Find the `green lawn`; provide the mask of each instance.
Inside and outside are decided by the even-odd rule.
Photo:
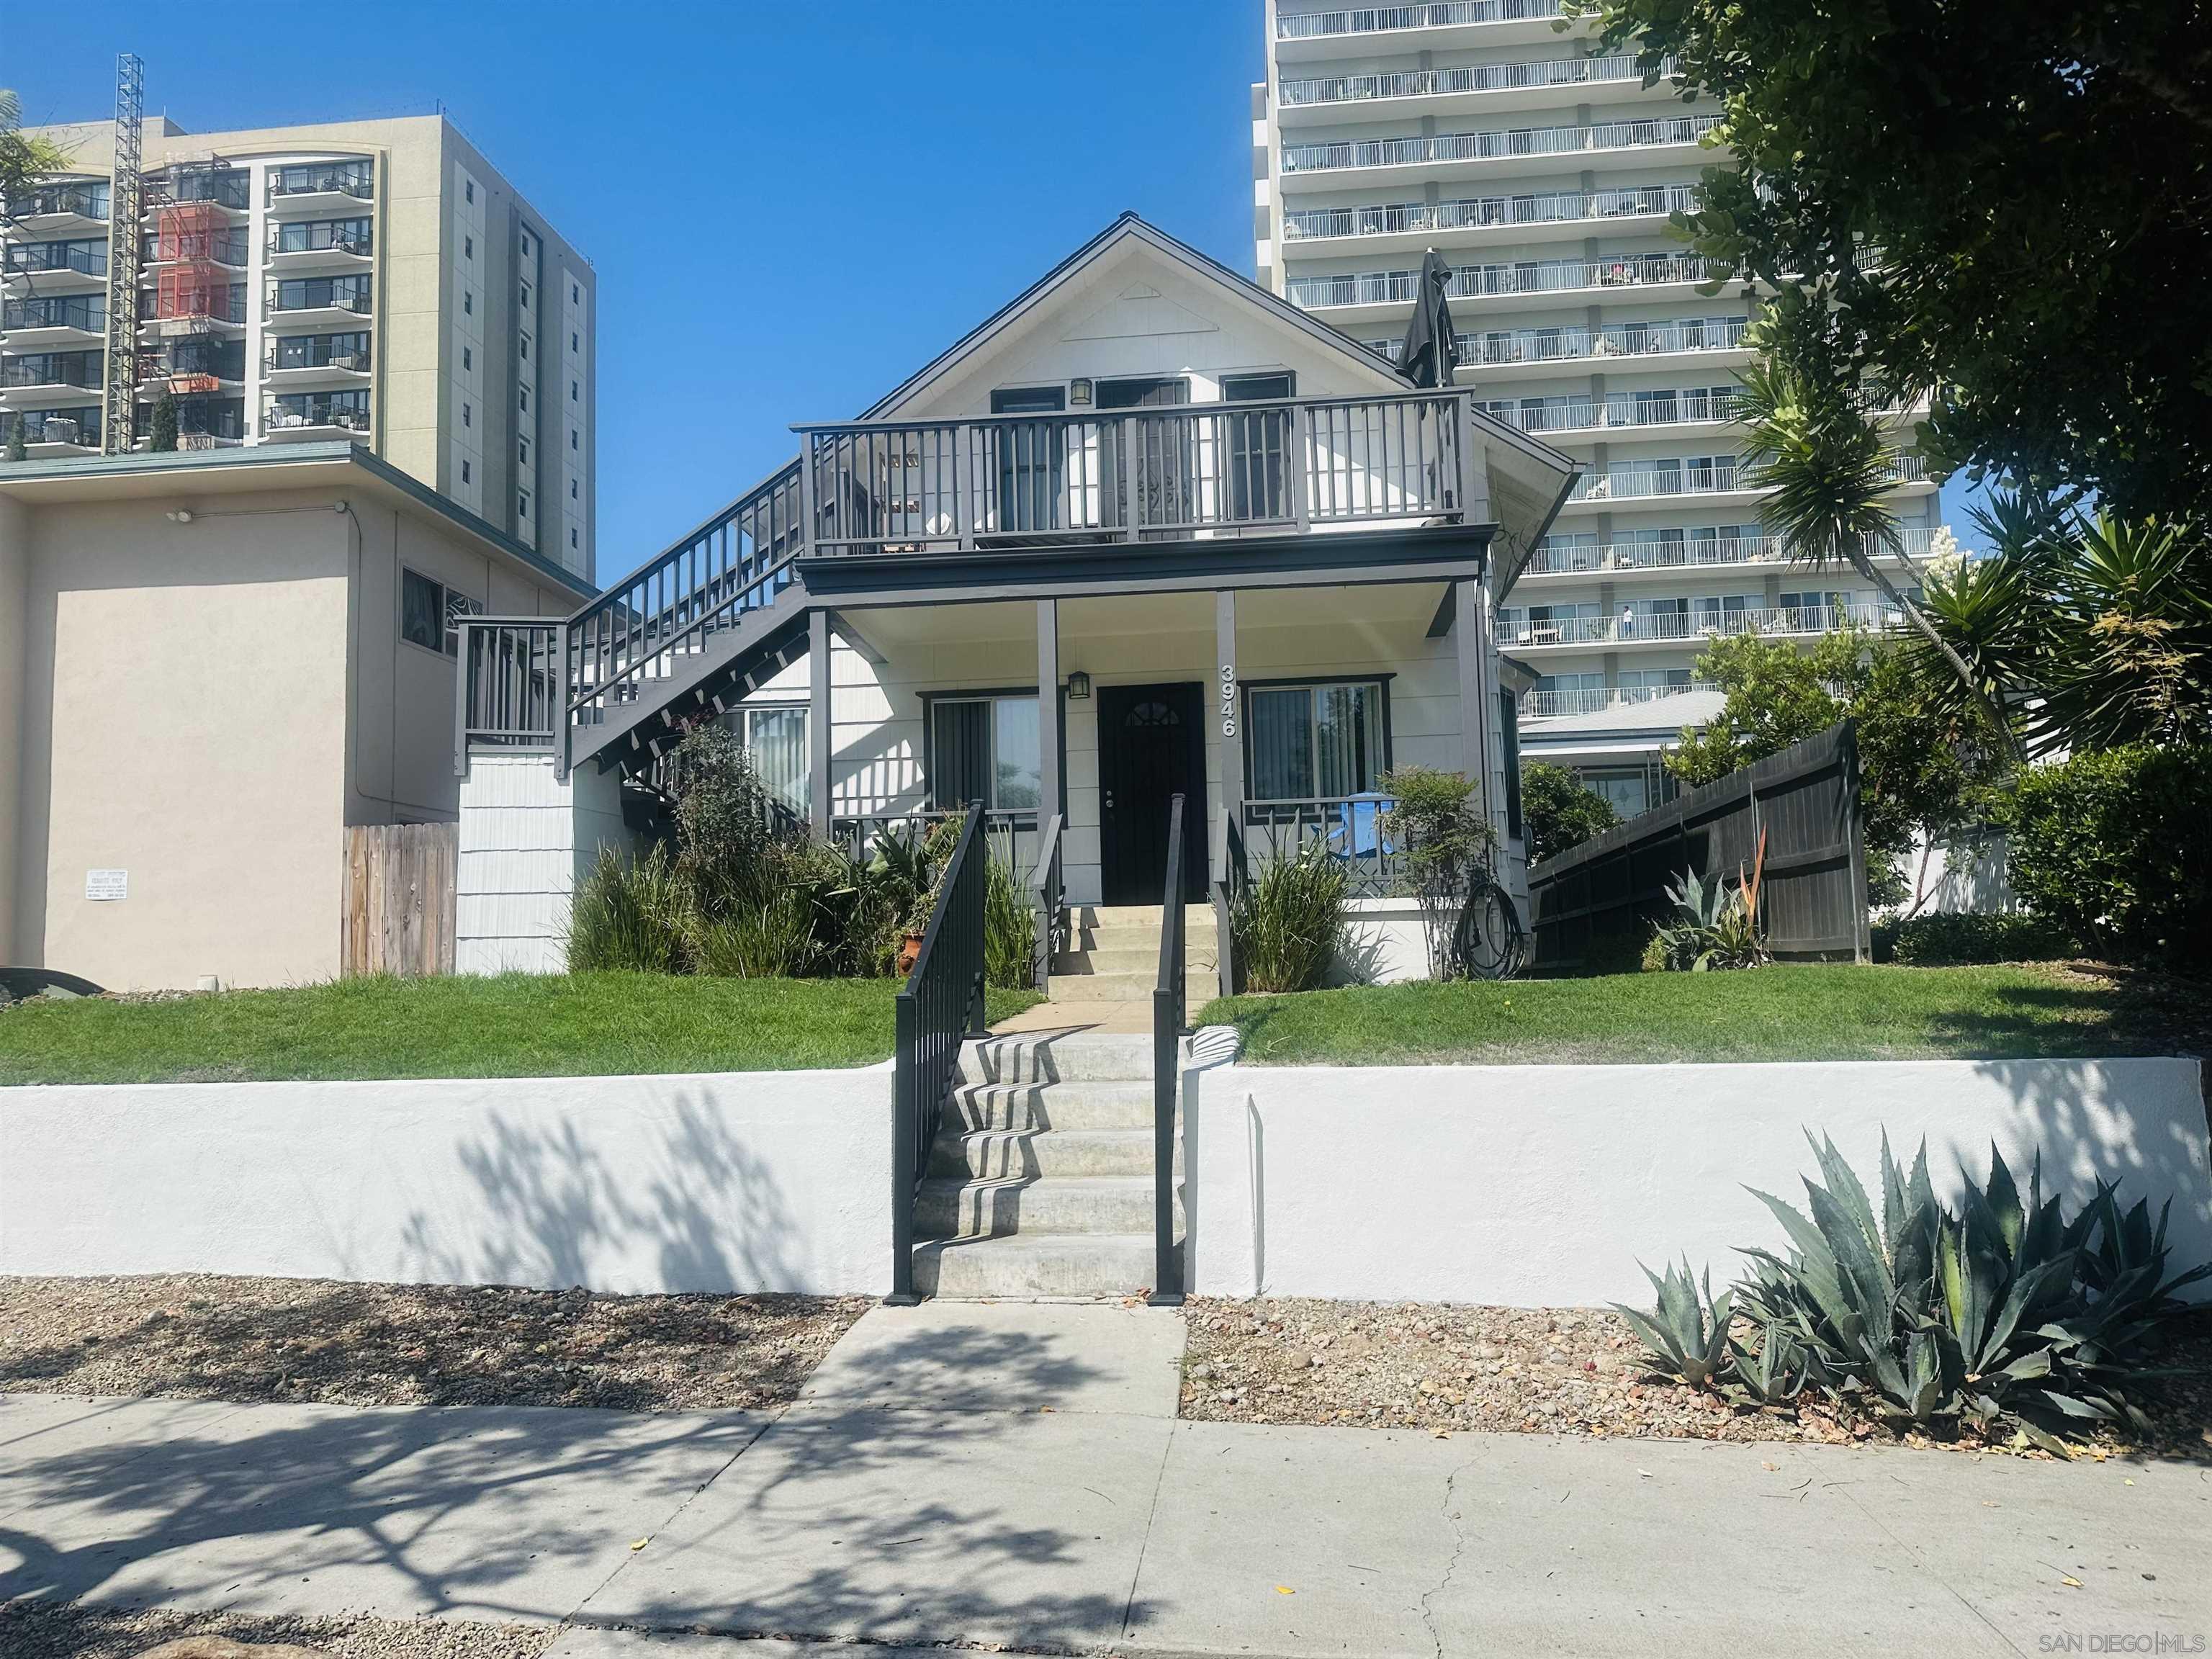
[[[891,1057],[896,981],[757,981],[597,973],[563,977],[357,979],[294,989],[240,992],[144,1001],[37,1001],[0,1012],[0,1085],[615,1074],[841,1067],[875,1063]],[[994,1020],[1035,1003],[1033,993],[992,991],[988,1002]]]
[[[1415,983],[1212,1001],[1200,1013],[1199,1023],[1236,1024],[1243,1033],[1244,1059],[1256,1064],[1549,1063],[2066,1056],[2171,1053],[2179,1042],[2200,1043],[2206,990],[2112,972],[2091,974],[2030,966],[1945,968],[1801,965],[1711,974],[1649,974],[1497,983]]]

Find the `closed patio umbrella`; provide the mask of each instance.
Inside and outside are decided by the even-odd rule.
[[[1417,301],[1400,354],[1399,367],[1419,387],[1450,387],[1453,384],[1453,372],[1457,363],[1455,335],[1446,295],[1454,273],[1437,250],[1431,248],[1425,254],[1418,285]]]

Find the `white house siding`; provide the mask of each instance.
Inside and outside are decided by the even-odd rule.
[[[588,871],[601,844],[631,850],[633,838],[623,824],[618,796],[618,775],[586,764],[559,781],[550,755],[505,756],[481,753],[472,756],[462,785],[459,853],[456,877],[456,969],[463,974],[556,973],[565,970],[569,908],[576,882]]]

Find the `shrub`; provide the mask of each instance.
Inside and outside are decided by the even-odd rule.
[[[1526,763],[1521,769],[1522,812],[1528,836],[1527,856],[1532,864],[1548,859],[1616,826],[1621,821],[1611,803],[1565,769],[1539,763]]]
[[[630,861],[612,848],[602,847],[591,871],[578,885],[571,904],[568,938],[568,963],[570,972],[605,971],[678,972],[684,964],[685,939],[690,928],[692,908],[688,888],[677,873],[665,846],[656,845],[642,858]]]
[[[1036,915],[1028,891],[1012,863],[992,851],[988,856],[985,909],[986,977],[988,985],[1006,988],[1027,988],[1035,982]]]
[[[1421,911],[1431,978],[1440,980],[1471,977],[1457,923],[1479,878],[1487,879],[1496,849],[1496,831],[1480,805],[1474,787],[1461,774],[1407,765],[1389,773],[1382,782],[1392,801],[1381,826],[1384,836],[1397,848],[1405,888],[1416,898]]]
[[[678,870],[708,915],[718,915],[732,909],[756,909],[774,897],[778,885],[773,855],[779,843],[798,838],[760,779],[749,753],[726,727],[709,721],[687,731],[671,757],[668,785],[675,804]]]
[[[1233,939],[1248,988],[1255,991],[1295,992],[1319,988],[1338,955],[1346,932],[1349,868],[1321,839],[1309,842],[1294,858],[1274,860],[1240,896],[1231,918]]]
[[[1965,965],[2058,959],[2074,953],[2075,945],[2060,927],[2045,918],[2024,913],[1984,914],[1929,913],[1884,925],[1875,930],[1875,959],[1923,966]]]
[[[2091,949],[2110,957],[2148,958],[2199,971],[2212,964],[2212,746],[2165,748],[2136,746],[2082,755],[2021,774],[1999,815],[2008,836],[2008,871],[2014,892],[2031,908]]]
[[[1807,1211],[1758,1193],[1791,1241],[1784,1253],[1748,1249],[1751,1271],[1711,1309],[1724,1327],[1729,1301],[1755,1330],[1755,1342],[1732,1341],[1729,1375],[1716,1383],[1710,1336],[1685,1270],[1662,1281],[1656,1312],[1631,1316],[1655,1369],[1771,1404],[1813,1389],[1847,1410],[1868,1412],[1897,1425],[1994,1433],[2005,1428],[2063,1455],[2063,1437],[2100,1423],[2144,1421],[2129,1395],[2149,1377],[2166,1328],[2189,1309],[2175,1292],[2212,1273],[2212,1262],[2169,1279],[2166,1213],[2153,1223],[2144,1202],[2124,1211],[2110,1184],[2069,1218],[2057,1197],[2041,1194],[2039,1165],[2023,1200],[2007,1164],[1993,1149],[1990,1176],[1954,1212],[1933,1194],[1924,1143],[1909,1174],[1895,1162],[1885,1137],[1881,1148],[1882,1210],[1878,1218],[1864,1189],[1829,1139],[1811,1142],[1823,1180],[1806,1179]]]

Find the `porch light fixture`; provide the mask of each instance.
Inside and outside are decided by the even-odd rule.
[[[1090,378],[1077,378],[1070,381],[1069,398],[1071,407],[1090,407],[1093,402],[1094,383]]]
[[[1091,679],[1086,672],[1074,671],[1068,675],[1066,682],[1066,694],[1070,702],[1085,701],[1090,698],[1091,691]]]

